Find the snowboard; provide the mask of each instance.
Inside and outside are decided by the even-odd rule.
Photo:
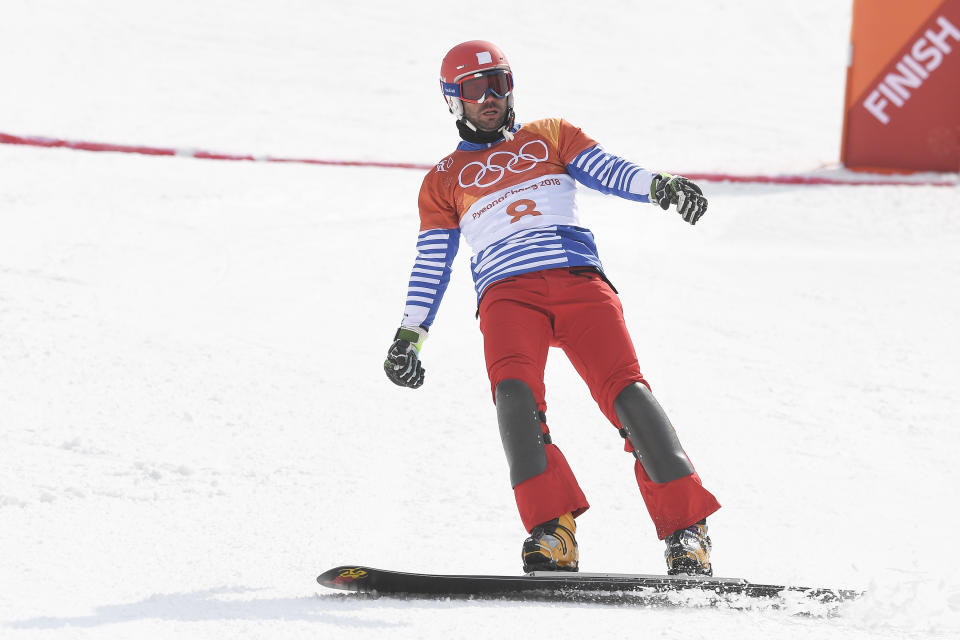
[[[726,578],[632,574],[556,572],[535,572],[524,575],[458,575],[413,573],[384,570],[363,566],[349,565],[332,568],[317,577],[318,583],[329,588],[379,596],[385,595],[421,599],[457,598],[625,603],[648,605],[680,605],[690,603],[692,598],[698,603],[708,605],[726,602],[761,599],[776,606],[804,602],[834,605],[860,597],[860,591],[753,583],[740,578]]]

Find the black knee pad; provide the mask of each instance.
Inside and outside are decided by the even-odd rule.
[[[515,487],[522,482],[544,472],[547,466],[545,447],[547,441],[542,430],[542,420],[533,393],[527,384],[519,380],[509,379],[498,383],[495,390],[496,410],[502,442],[510,469],[511,485]]]
[[[675,431],[663,410],[647,387],[639,383],[632,383],[619,394],[614,403],[614,408],[622,426],[622,435],[628,439],[634,449],[634,453],[653,482],[664,483],[693,474],[695,470],[682,448]]]

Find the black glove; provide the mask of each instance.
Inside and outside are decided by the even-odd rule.
[[[427,336],[427,331],[419,328],[401,327],[397,332],[384,362],[384,369],[388,378],[395,384],[415,389],[420,387],[424,383],[425,371],[419,358],[419,350]]]
[[[666,211],[672,204],[677,206],[677,210],[685,221],[694,225],[706,211],[708,202],[697,185],[683,176],[675,176],[666,173],[654,174],[650,189],[650,200]]]

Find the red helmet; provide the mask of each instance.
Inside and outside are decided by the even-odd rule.
[[[480,40],[473,40],[456,45],[448,52],[442,61],[440,75],[441,89],[450,111],[459,119],[463,114],[462,98],[475,102],[481,102],[491,92],[501,98],[506,97],[508,109],[513,107],[513,81],[511,68],[505,55],[499,47],[491,42]],[[465,95],[462,81],[470,75],[482,74],[476,77],[497,76],[490,78],[490,84],[474,90],[479,93],[479,99],[470,99],[477,96]],[[496,74],[499,69],[506,73]]]

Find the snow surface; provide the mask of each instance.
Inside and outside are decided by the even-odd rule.
[[[960,199],[954,187],[785,187],[708,183],[711,211],[696,228],[651,207],[584,192],[581,209],[622,298],[643,368],[706,483],[725,506],[711,521],[716,572],[758,581],[868,589],[868,596],[825,617],[765,609],[650,609],[498,602],[363,600],[325,591],[313,581],[323,569],[353,562],[402,570],[516,574],[522,538],[489,395],[464,248],[426,350],[427,384],[417,392],[391,386],[379,369],[399,317],[416,234],[417,171],[216,162],[0,146],[0,638],[540,638],[953,638],[960,634],[958,417]],[[435,80],[441,56],[455,42],[480,37],[501,43],[515,67],[519,118],[563,115],[615,152],[655,169],[755,173],[811,171],[834,164],[838,155],[850,14],[849,2],[529,2],[482,6],[443,2],[170,1],[166,2],[5,0],[0,11],[0,130],[19,134],[307,157],[433,162],[457,142]],[[547,365],[551,426],[593,504],[578,524],[583,570],[594,572],[661,572],[662,552],[632,479],[631,460],[559,351]]]

